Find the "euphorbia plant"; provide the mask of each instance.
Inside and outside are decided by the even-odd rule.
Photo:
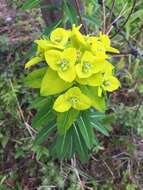
[[[103,112],[106,110],[106,96],[107,92],[112,92],[120,87],[120,83],[114,75],[114,66],[109,62],[110,58],[108,52],[118,53],[119,51],[111,46],[110,40],[108,36],[101,33],[97,36],[90,35],[84,35],[79,31],[81,26],[77,26],[73,25],[72,29],[67,30],[63,28],[56,28],[49,36],[39,40],[35,40],[37,47],[36,56],[26,63],[25,68],[28,68],[42,62],[41,68],[35,70],[28,75],[25,81],[27,85],[34,88],[38,88],[40,93],[40,98],[35,100],[35,104],[38,111],[32,122],[32,127],[37,128],[39,131],[34,143],[35,145],[40,144],[51,135],[52,139],[49,146],[52,155],[59,158],[70,158],[76,155],[82,160],[86,160],[91,149],[98,144],[98,140],[96,138],[94,129],[96,129],[105,135],[108,135],[108,129],[99,122],[104,116]]]

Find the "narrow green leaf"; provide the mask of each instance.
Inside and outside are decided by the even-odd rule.
[[[92,119],[96,120],[97,121],[105,119],[106,115],[104,113],[100,112],[97,111],[93,109],[88,109],[90,110],[86,110],[85,114],[87,115]]]
[[[81,135],[79,129],[78,131],[78,127],[74,124],[73,125],[73,129],[74,133],[73,137],[74,137],[75,150],[79,156],[80,160],[84,162],[88,159],[88,152],[87,147]]]
[[[68,140],[69,142],[68,156],[69,159],[71,159],[73,155],[73,147],[74,149],[73,144],[73,139],[72,135],[71,135]]]
[[[45,103],[46,105],[48,101],[49,103],[49,99],[52,97],[40,97],[42,96],[38,97],[34,100],[32,102],[30,106],[30,107],[35,109],[39,109],[45,105]]]
[[[58,135],[56,138],[54,145],[51,149],[52,156],[53,154],[54,156],[63,160],[64,158],[68,158],[70,159],[72,157],[73,153],[73,139],[72,134],[70,129],[67,133],[61,136],[62,135]]]
[[[33,119],[32,122],[32,127],[35,128],[39,128],[46,125],[47,123],[53,120],[54,120],[55,117],[53,113],[50,109],[46,111],[46,114],[44,110],[45,109],[41,110],[40,110]],[[42,115],[43,112],[44,115]]]
[[[139,18],[142,19],[143,11],[143,9],[139,9],[141,10],[137,10],[134,14],[132,14],[127,24],[128,27],[131,23],[132,22],[133,22],[137,19]]]
[[[93,143],[93,137],[94,139],[93,134],[92,127],[89,125],[85,117],[80,116],[78,120],[77,121],[78,126],[81,133],[86,144],[89,149],[91,149],[91,148],[93,144],[92,141]]]
[[[106,136],[109,136],[108,130],[101,124],[96,122],[92,122],[92,120],[90,123],[92,127],[96,129],[100,132]]]
[[[47,125],[47,124],[55,119],[55,113],[54,115],[52,108],[51,110],[52,105],[51,107],[52,102],[51,99],[48,99],[44,106],[40,109],[38,111],[34,118],[33,117],[32,123],[32,127],[35,128],[39,128],[39,127]]]
[[[77,24],[78,23],[77,18],[77,14],[74,7],[73,6],[69,1],[65,0],[64,3],[64,10],[67,18],[67,15],[69,20],[72,26],[72,24]]]
[[[86,15],[86,16],[83,17],[84,20],[90,24],[96,25],[98,28],[100,25],[100,20],[96,18],[94,18],[91,16]]]
[[[33,146],[35,146],[39,145],[45,141],[43,140],[46,140],[47,139],[49,134],[52,132],[53,132],[54,128],[55,130],[56,124],[55,126],[53,122],[50,123],[46,125],[48,126],[44,126],[38,133],[33,143]]]
[[[66,151],[66,147],[67,143],[66,142],[66,138],[67,134],[65,134],[61,137],[59,137],[58,141],[59,139],[58,145],[59,143],[60,147],[57,146],[57,147],[59,151],[58,153],[60,157],[64,158],[65,153]]]
[[[79,112],[78,110],[70,109],[70,110],[66,112],[60,113],[57,114],[57,127],[60,135],[61,134],[67,133],[66,132],[72,125],[76,119],[79,113]]]
[[[103,117],[99,118],[101,117],[98,118],[98,116],[100,116],[98,113],[99,112],[88,110],[87,110],[83,112],[83,117],[86,118],[87,121],[89,125],[93,128],[94,128],[99,131],[103,134],[107,136],[109,136],[108,130],[109,129],[105,127],[102,123],[102,122],[105,118],[105,115],[103,114],[104,117],[102,118]],[[96,113],[97,114],[97,118],[96,115]]]
[[[39,5],[40,1],[41,0],[29,0],[25,1],[26,2],[22,5],[21,9],[24,10],[32,8],[38,5]]]
[[[54,22],[50,25],[51,26],[46,27],[43,32],[43,35],[47,35],[46,36],[50,34],[53,30],[61,25],[62,21],[63,20],[59,20]]]

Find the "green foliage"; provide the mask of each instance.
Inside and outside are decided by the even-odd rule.
[[[93,130],[88,122],[87,117],[86,119],[85,114],[82,114],[77,121],[78,126],[81,133],[85,142],[87,147],[90,149],[93,147],[94,141],[94,134]]]
[[[23,11],[24,10],[32,8],[38,5],[39,5],[40,1],[41,0],[26,0],[26,1],[22,6]]]
[[[109,135],[108,130],[109,130],[102,122],[104,118],[105,121],[106,116],[102,113],[96,112],[95,110],[91,110],[85,111],[79,114],[79,112],[73,109],[71,109],[67,112],[63,113],[58,113],[57,118],[57,124],[58,132],[60,133],[56,133],[55,141],[53,138],[51,145],[52,143],[50,150],[51,154],[58,158],[63,159],[68,158],[68,159],[72,158],[74,154],[77,154],[82,161],[86,161],[88,158],[88,153],[94,146],[98,146],[99,144],[94,131],[95,129],[100,132],[104,135],[108,136]],[[34,99],[34,104],[38,111],[32,121],[32,127],[39,129],[36,138],[34,142],[34,146],[40,145],[46,140],[48,140],[49,135],[53,133],[54,130],[55,132],[56,127],[56,123],[55,118],[56,118],[52,110],[50,105],[52,101],[51,98],[38,98],[36,102]]]
[[[72,109],[71,108],[68,112],[58,113],[57,118],[57,126],[59,134],[65,134],[75,121],[76,120],[79,113],[79,111]]]
[[[102,112],[105,112],[106,108],[105,99],[105,97],[99,97],[97,93],[97,89],[96,88],[84,86],[80,85],[81,90],[90,97],[93,103],[93,105],[94,107]]]
[[[77,19],[77,15],[76,11],[74,7],[70,2],[71,1],[65,0],[63,2],[63,7],[64,11],[63,9],[65,19],[68,15],[68,19],[70,23],[71,24],[78,24]]]
[[[46,126],[45,126],[39,131],[37,136],[36,137],[36,138],[33,143],[34,147],[36,145],[41,145],[39,144],[43,143],[44,140],[48,139],[48,135],[52,132],[53,132],[54,128],[55,130],[55,124],[54,126],[53,122],[49,122],[49,124],[48,122]]]
[[[38,97],[37,102],[35,99],[34,104],[36,104],[36,108],[38,105],[38,109],[39,108],[37,113],[33,119],[32,122],[32,127],[35,128],[39,128],[43,126],[47,125],[52,121],[55,119],[55,115],[54,114],[52,109],[51,111],[51,107],[52,101],[51,97],[42,98],[44,97],[40,98],[40,100]]]
[[[121,125],[122,127],[126,133],[127,133],[132,130],[136,132],[138,135],[143,136],[143,108],[142,104],[138,110],[138,106],[134,107],[125,106],[122,104],[120,105],[118,105],[118,107],[116,109],[115,115],[116,121],[120,127]]]

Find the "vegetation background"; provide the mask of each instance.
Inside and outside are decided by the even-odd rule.
[[[19,0],[0,0],[0,190],[52,190],[56,189],[81,190],[85,189],[94,190],[143,190],[143,107],[142,103],[143,99],[143,33],[143,0],[87,0],[69,0],[58,1],[46,0],[40,1],[29,0],[30,4]],[[102,30],[108,33],[112,40],[113,46],[117,47],[121,52],[118,56],[113,55],[113,60],[117,69],[117,75],[120,79],[122,84],[122,88],[112,94],[109,98],[107,116],[104,122],[110,124],[111,133],[109,138],[97,133],[100,142],[100,146],[95,148],[91,154],[91,158],[86,164],[81,164],[78,159],[73,159],[69,161],[60,162],[51,158],[48,151],[48,147],[39,146],[32,150],[32,141],[36,132],[30,126],[31,120],[36,111],[31,107],[33,100],[36,95],[24,86],[22,79],[26,73],[24,70],[24,64],[32,55],[34,51],[33,40],[43,35],[49,34],[51,30],[60,25],[69,27],[72,23],[83,24],[82,31],[96,34]]]

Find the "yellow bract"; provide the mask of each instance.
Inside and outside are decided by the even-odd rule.
[[[88,109],[91,105],[91,100],[87,97],[89,96],[87,96],[81,92],[81,91],[78,87],[74,87],[70,89],[64,94],[59,96],[56,100],[53,107],[57,112],[63,112],[67,111],[71,108],[73,108],[79,110],[83,110]]]
[[[71,82],[75,79],[76,75],[75,67],[74,67],[76,60],[76,49],[74,48],[67,48],[62,52],[55,50],[50,50],[46,52],[45,53],[45,57],[46,61],[53,70],[57,71],[59,75],[62,79],[66,81]]]
[[[107,35],[100,33],[99,39],[103,45],[106,51],[112,52],[114,53],[118,53],[120,52],[116,49],[112,47],[111,48],[111,43],[109,37]]]
[[[59,96],[56,100],[54,104],[54,109],[59,112],[63,112],[73,108],[78,110],[82,110],[87,109],[92,106],[101,111],[102,109],[99,105],[103,107],[104,102],[104,98],[106,91],[111,92],[119,88],[120,87],[120,83],[114,75],[114,67],[109,61],[110,56],[109,56],[108,52],[119,53],[119,51],[111,46],[111,42],[108,36],[101,33],[97,36],[89,35],[83,35],[80,31],[81,25],[77,26],[73,25],[71,30],[67,30],[63,28],[57,28],[51,32],[50,36],[42,39],[34,40],[37,45],[37,51],[35,56],[31,60],[26,63],[25,68],[28,68],[32,66],[41,62],[45,63],[47,68],[48,68],[46,73],[41,73],[40,78],[38,85],[42,96],[55,95],[59,94],[65,91],[65,93]],[[88,87],[92,89],[93,95],[96,91],[96,101],[92,95],[92,102],[91,99],[91,95],[88,91]],[[87,87],[85,95],[80,91],[83,87]],[[98,105],[97,101],[101,102]],[[43,75],[43,79],[41,80],[42,75]]]
[[[70,31],[68,31],[62,28],[58,28],[54,30],[51,34],[50,38],[52,42],[59,45],[63,45],[63,46],[67,44],[70,34]]]
[[[102,67],[102,64],[100,64],[100,60],[97,60],[95,56],[92,55],[94,54],[90,53],[92,52],[86,51],[85,52],[83,55],[81,59],[81,63],[77,64],[76,66],[77,76],[80,78],[86,78],[90,77],[93,73],[97,73],[101,71]]]

